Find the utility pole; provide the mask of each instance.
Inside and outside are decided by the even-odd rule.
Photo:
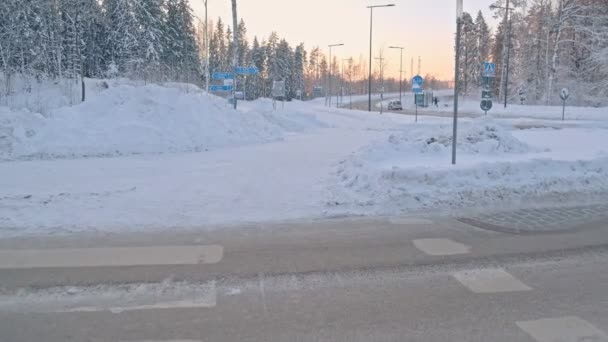
[[[233,72],[236,73],[236,71],[238,60],[238,36],[237,5],[237,0],[232,0],[232,5],[233,27]],[[237,78],[235,73],[233,84],[233,91],[234,109],[237,109],[237,98],[236,94],[237,84]]]
[[[332,47],[342,46],[345,45],[341,43],[339,44],[332,44],[328,45],[329,49],[329,61],[330,65],[329,70],[329,84],[328,88],[329,100],[328,106],[331,107],[331,100],[332,96],[331,92],[332,86],[332,70],[333,66],[332,55]]]
[[[507,108],[508,90],[509,65],[510,61],[511,33],[511,17],[510,12],[514,9],[510,7],[510,0],[506,0],[506,7],[497,6],[493,5],[489,7],[492,9],[505,9],[505,14],[504,21],[503,25],[505,29],[505,32],[503,40],[503,64],[501,81],[503,84],[503,86],[499,88],[504,92],[504,108]]]
[[[463,0],[457,0],[457,16],[456,25],[457,25],[456,36],[455,73],[454,82],[454,97],[453,120],[453,126],[452,149],[452,164],[455,165],[456,163],[457,131],[458,111],[458,97],[459,93],[458,89],[459,71],[460,49],[460,42],[461,20],[463,13]]]
[[[403,64],[403,47],[395,46],[389,46],[389,48],[396,49],[400,49],[400,68],[399,72],[400,76],[399,85],[399,100],[401,103],[402,99],[402,83],[403,67],[402,62]]]
[[[206,57],[205,58],[206,62],[205,73],[206,87],[205,89],[208,94],[209,88],[209,80],[210,76],[209,63],[209,49],[208,28],[208,9],[207,11],[208,5],[208,0],[202,0],[204,1],[205,13],[205,23],[204,27],[205,31],[204,33],[205,49],[205,53]]]
[[[383,98],[384,88],[383,69],[383,62],[384,58],[382,57],[377,57],[376,60],[379,60],[379,64],[380,64],[379,68],[380,76],[380,84],[381,82],[380,92],[381,96],[380,97],[380,114],[384,113],[383,112]]]
[[[368,111],[371,112],[371,90],[372,84],[371,86],[372,80],[371,82],[372,72],[372,45],[373,37],[372,33],[373,21],[373,9],[377,7],[392,7],[396,5],[394,4],[387,4],[385,5],[378,5],[368,6],[366,7],[370,9],[370,34],[369,57],[369,61],[368,84]]]
[[[418,60],[418,75],[422,74],[421,73],[421,58],[419,55]]]

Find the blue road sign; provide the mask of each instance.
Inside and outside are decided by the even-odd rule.
[[[484,62],[483,67],[483,76],[486,77],[494,77],[496,76],[495,69],[495,64],[490,62]]]
[[[424,81],[422,77],[418,75],[417,75],[413,77],[411,82],[412,82],[413,89],[414,88],[422,88],[423,82]]]
[[[412,87],[412,92],[415,93],[423,93],[423,89],[419,87],[414,87],[413,89]]]
[[[256,66],[253,67],[236,67],[235,70],[237,74],[251,75],[258,74],[259,72]]]
[[[218,92],[226,92],[234,90],[232,85],[210,85],[209,87],[209,91]]]
[[[215,72],[212,74],[212,78],[216,80],[227,79],[234,79],[234,73],[226,72]]]

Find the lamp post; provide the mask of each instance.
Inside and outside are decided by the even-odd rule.
[[[504,95],[504,108],[507,108],[508,90],[509,67],[510,63],[511,32],[511,24],[512,24],[510,12],[515,9],[510,7],[509,8],[510,0],[506,0],[506,7],[499,6],[493,5],[490,6],[491,9],[504,9],[506,13],[504,23],[506,27],[505,37],[503,47],[504,50],[505,45],[507,49],[505,67],[503,72],[503,76],[501,82],[503,79]],[[504,57],[502,61],[505,61]]]
[[[394,4],[386,4],[384,5],[376,5],[368,6],[366,7],[370,9],[370,36],[369,57],[369,61],[368,84],[368,111],[371,112],[371,90],[372,60],[372,40],[373,14],[373,10],[374,8],[383,7],[392,7],[396,5]]]
[[[383,103],[384,97],[383,99],[384,88],[383,69],[383,63],[384,57],[378,57],[374,59],[379,61],[380,81],[381,82],[380,91],[380,114],[384,113],[383,112]]]
[[[403,71],[402,67],[403,57],[403,51],[404,47],[394,46],[389,46],[389,48],[394,49],[400,49],[400,68],[399,72],[400,74],[399,93],[399,100],[401,103],[402,99],[402,77]]]
[[[454,100],[453,123],[452,152],[452,164],[455,165],[456,163],[457,130],[458,112],[458,92],[459,71],[460,49],[460,42],[461,20],[463,13],[463,0],[457,0],[457,13],[456,24],[457,25],[456,36],[455,73],[454,82]]]
[[[339,95],[342,100],[341,103],[343,103],[343,99],[344,83],[344,61],[352,61],[352,58],[347,58],[349,59],[342,59],[341,64],[341,82],[340,93]],[[338,102],[336,106],[338,109]],[[338,100],[338,95],[337,98]]]
[[[332,77],[332,70],[333,66],[332,55],[332,47],[342,46],[345,44],[340,43],[338,44],[332,44],[328,45],[329,49],[329,61],[330,65],[329,72],[329,90],[328,88],[329,96],[329,101],[328,106],[331,107],[331,101],[332,93],[331,95]]]
[[[205,32],[204,31],[205,51],[205,73],[206,87],[205,89],[208,94],[209,88],[209,79],[210,75],[209,66],[209,49],[208,28],[208,13],[207,8],[208,0],[202,0],[204,1],[205,13],[205,22],[204,26]]]

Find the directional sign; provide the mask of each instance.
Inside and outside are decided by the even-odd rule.
[[[412,87],[412,92],[415,93],[422,93],[423,91],[423,89],[419,87],[414,87],[413,89]]]
[[[215,72],[212,74],[212,78],[216,80],[227,79],[234,79],[234,73],[226,72]]]
[[[209,87],[209,91],[218,92],[226,92],[234,90],[232,85],[210,85]]]
[[[259,72],[256,66],[253,67],[236,67],[235,70],[237,74],[250,75],[258,74]]]
[[[495,68],[495,64],[490,62],[484,62],[483,67],[483,76],[486,77],[495,77],[496,75]]]

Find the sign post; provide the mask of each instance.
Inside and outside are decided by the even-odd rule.
[[[492,100],[492,96],[491,85],[496,75],[495,64],[490,62],[483,62],[483,71],[482,75],[483,81],[482,97],[480,107],[484,112],[487,116],[487,112],[491,109],[493,104]]]
[[[417,122],[418,112],[418,106],[419,102],[421,102],[424,96],[423,91],[423,85],[424,79],[419,75],[417,75],[413,77],[411,81],[412,85],[412,91],[414,94],[415,104],[416,108],[415,115],[415,122]]]
[[[569,97],[569,92],[567,88],[563,88],[560,92],[560,98],[561,98],[563,102],[562,121],[566,120],[565,119],[565,111],[566,101]]]
[[[256,75],[260,72],[259,71],[256,66],[248,67],[244,67],[240,66],[242,67],[236,67],[235,69],[235,73],[240,75],[244,75],[243,90],[243,100],[246,100],[246,88],[247,82],[246,84],[247,76],[250,75]]]

